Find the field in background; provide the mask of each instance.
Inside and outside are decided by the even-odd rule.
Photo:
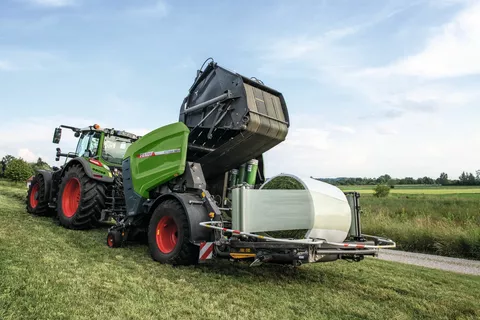
[[[448,256],[480,259],[480,188],[464,187],[448,187],[432,188],[418,187],[403,188],[395,187],[387,198],[377,198],[373,196],[372,186],[349,186],[341,189],[345,191],[358,191],[361,195],[360,202],[362,209],[362,223],[364,234],[376,234],[388,237],[396,241],[399,249],[410,251],[438,254]]]
[[[366,319],[478,319],[480,312],[477,305],[480,298],[480,277],[463,275],[382,261],[371,258],[359,263],[339,262],[303,266],[298,269],[282,266],[266,265],[250,269],[247,264],[222,261],[215,264],[192,267],[173,267],[159,264],[151,260],[146,245],[132,245],[124,248],[110,249],[105,244],[106,230],[78,231],[67,230],[59,226],[50,218],[35,217],[26,213],[24,203],[25,188],[13,188],[0,181],[0,319],[158,319],[162,318],[183,319],[253,318],[258,319]]]
[[[430,194],[434,195],[453,194],[480,194],[480,187],[465,187],[461,186],[457,187],[433,187],[427,186],[410,185],[400,186],[396,186],[390,190],[390,194]],[[341,189],[345,191],[356,191],[362,194],[374,194],[374,186],[365,186],[340,186]]]

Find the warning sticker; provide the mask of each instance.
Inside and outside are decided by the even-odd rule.
[[[145,158],[155,156],[166,155],[176,153],[178,153],[182,150],[180,149],[169,149],[171,150],[157,151],[153,151],[142,153],[137,155],[137,158]]]

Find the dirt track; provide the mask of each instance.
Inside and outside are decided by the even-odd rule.
[[[394,261],[397,262],[410,264],[432,268],[466,274],[476,275],[480,275],[480,261],[461,259],[425,254],[407,252],[395,250],[388,250],[384,249],[380,250],[378,258],[382,260]]]

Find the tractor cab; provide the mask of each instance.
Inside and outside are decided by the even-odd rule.
[[[68,158],[73,158],[80,157],[85,158],[94,164],[104,164],[107,166],[121,168],[123,157],[126,151],[131,144],[139,138],[138,136],[129,132],[106,128],[102,129],[97,123],[95,125],[84,128],[78,128],[62,125],[54,131],[53,143],[59,143],[61,136],[61,128],[65,128],[70,129],[75,132],[75,137],[79,138],[75,152],[71,152],[66,154],[61,153],[61,149],[57,147],[57,162],[61,156]]]

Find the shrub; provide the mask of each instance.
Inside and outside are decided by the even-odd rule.
[[[377,185],[374,190],[374,196],[377,197],[386,197],[389,195],[390,191],[391,188],[387,185]]]
[[[15,159],[10,162],[5,171],[5,177],[10,180],[15,182],[24,181],[25,181],[34,174],[34,172],[30,165],[22,159]]]

